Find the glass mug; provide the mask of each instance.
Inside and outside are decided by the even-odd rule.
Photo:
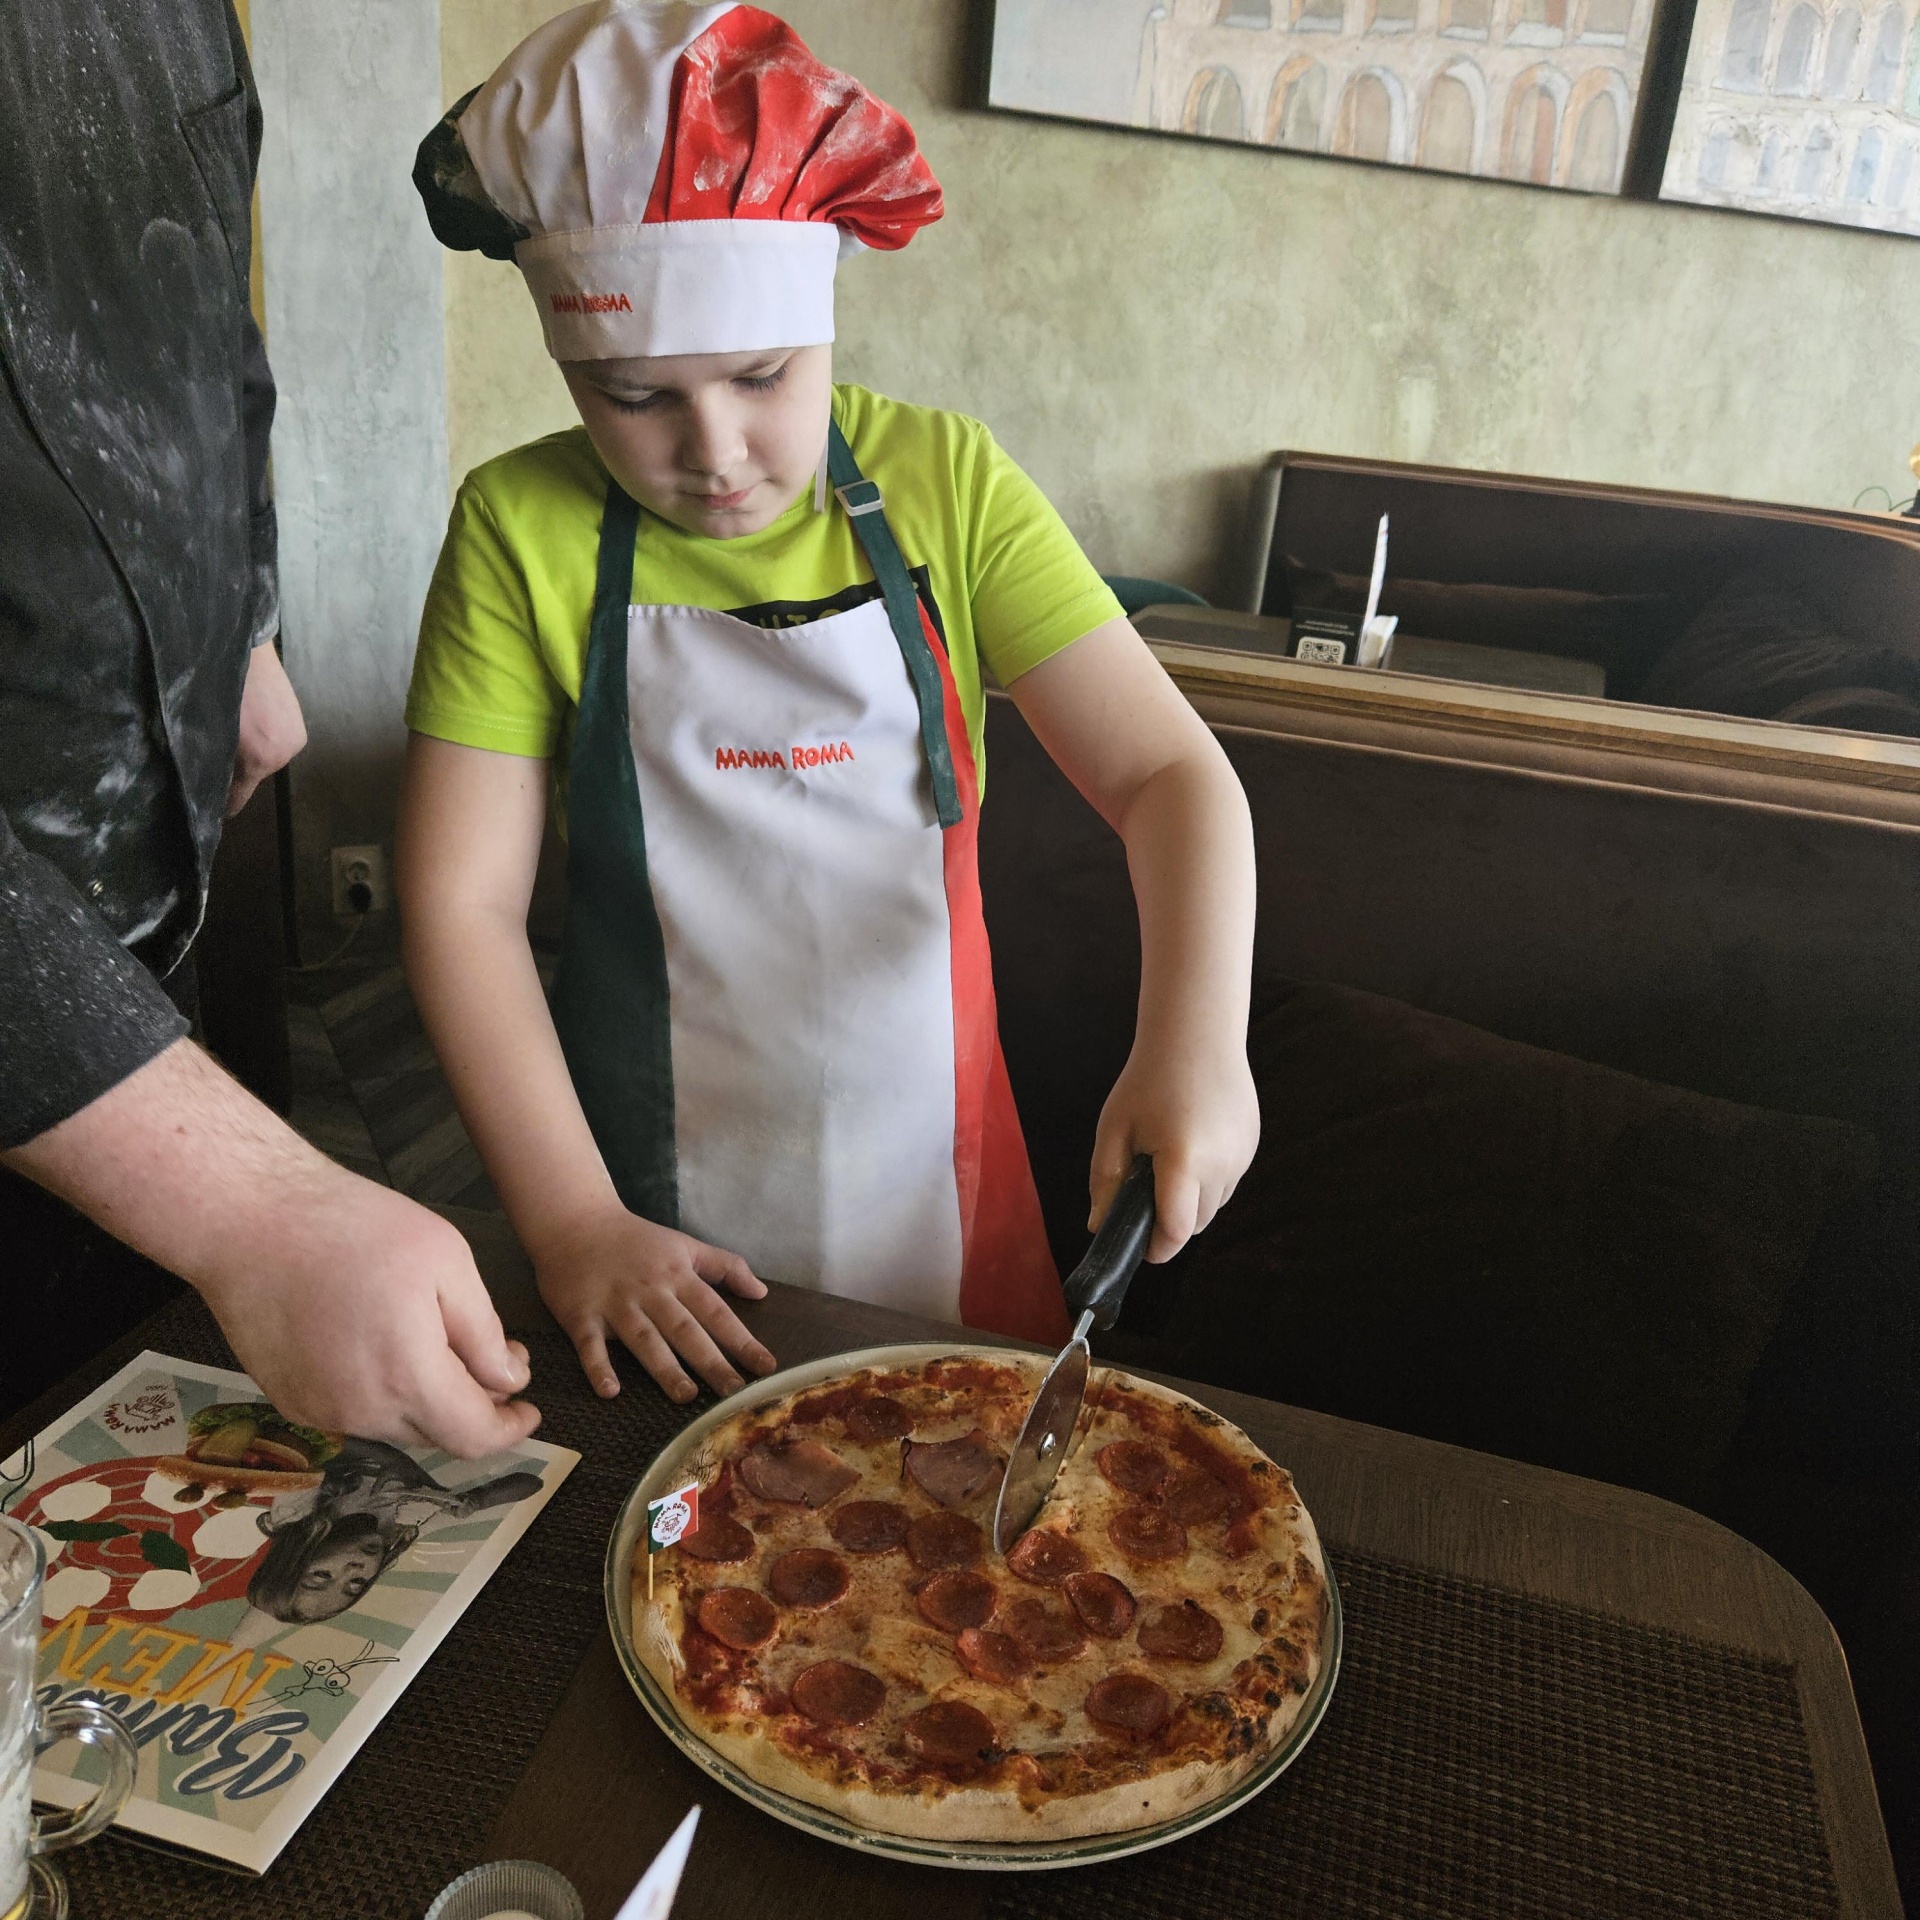
[[[39,1712],[34,1699],[45,1562],[39,1536],[19,1523],[0,1514],[0,1920],[60,1920],[67,1910],[64,1883],[42,1857],[94,1837],[115,1819],[133,1784],[138,1751],[130,1732],[112,1713],[94,1703],[76,1700]],[[77,1810],[35,1817],[31,1805],[31,1778],[36,1753],[65,1738],[103,1749],[108,1763],[106,1783]]]

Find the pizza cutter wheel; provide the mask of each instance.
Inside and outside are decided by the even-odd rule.
[[[1081,1411],[1090,1367],[1089,1330],[1112,1328],[1150,1241],[1155,1220],[1153,1163],[1149,1155],[1136,1157],[1088,1251],[1065,1284],[1066,1303],[1079,1315],[1072,1335],[1042,1381],[1011,1454],[996,1502],[993,1533],[995,1549],[1003,1556],[1037,1516],[1053,1487]]]

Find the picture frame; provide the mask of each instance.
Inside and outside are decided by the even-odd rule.
[[[1920,236],[1920,0],[988,0],[982,104],[998,110],[1589,194],[1683,203]]]
[[[1663,199],[1920,236],[1920,9],[1908,0],[1697,0],[1661,190]]]
[[[1628,187],[1634,138],[1656,43],[1659,0],[994,0],[986,96],[992,108],[1598,194],[1619,194]]]

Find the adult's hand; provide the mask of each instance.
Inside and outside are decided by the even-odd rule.
[[[525,1439],[539,1423],[535,1407],[509,1397],[528,1386],[526,1349],[507,1339],[462,1236],[440,1217],[391,1190],[336,1169],[305,1191],[294,1181],[267,1210],[288,1233],[277,1258],[229,1257],[195,1280],[238,1356],[277,1408],[305,1424],[408,1445],[430,1443],[471,1459]]]
[[[190,1041],[181,1040],[79,1112],[3,1157],[7,1163],[65,1198],[113,1234],[190,1281],[205,1297],[242,1363],[281,1412],[306,1424],[410,1446],[428,1442],[469,1459],[524,1440],[540,1421],[536,1408],[513,1398],[529,1381],[526,1349],[507,1339],[461,1235],[439,1217],[395,1192],[347,1173],[307,1144]]]
[[[289,763],[306,745],[307,732],[300,704],[275,646],[269,642],[253,647],[243,687],[236,758],[226,808],[229,820],[243,809],[260,783]]]

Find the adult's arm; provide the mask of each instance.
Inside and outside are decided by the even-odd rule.
[[[473,1458],[516,1444],[539,1423],[535,1407],[509,1398],[528,1383],[526,1351],[506,1338],[463,1239],[448,1223],[400,1194],[350,1174],[311,1147],[189,1040],[177,1039],[107,1091],[0,1159],[60,1196],[122,1240],[188,1280],[205,1297],[240,1360],[277,1407],[301,1423],[406,1445],[431,1444]]]
[[[1254,839],[1245,795],[1219,744],[1124,617],[1106,622],[1012,681],[1007,690],[1045,750],[1124,842],[1139,915],[1142,970],[1134,1046],[1100,1118],[1090,1176],[1093,1221],[1098,1222],[1136,1153],[1154,1156],[1157,1218],[1149,1259],[1164,1260],[1210,1221],[1250,1162],[1259,1138],[1258,1103],[1246,1054],[1255,899]]]
[[[524,1403],[498,1404],[528,1380],[524,1352],[507,1342],[463,1240],[451,1226],[404,1197],[349,1174],[318,1153],[184,1037],[186,1023],[148,972],[131,958],[55,867],[23,847],[0,813],[0,1162],[31,1178],[202,1291],[245,1367],[286,1413],[309,1424],[412,1445],[424,1439],[469,1456],[494,1451],[525,1436],[539,1416]]]

